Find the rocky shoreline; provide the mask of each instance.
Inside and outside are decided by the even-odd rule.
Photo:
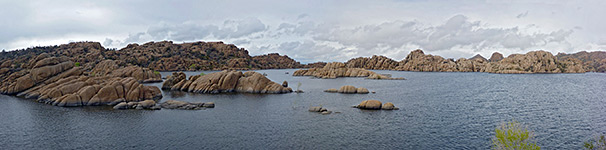
[[[456,60],[426,54],[421,50],[414,50],[404,59],[399,62],[383,56],[361,57],[352,59],[344,63],[338,62],[325,63],[320,62],[303,65],[286,56],[275,53],[257,56],[248,56],[248,51],[231,44],[225,44],[221,42],[200,42],[177,44],[168,41],[150,42],[142,45],[131,44],[120,50],[105,49],[99,42],[76,42],[57,46],[35,47],[26,49],[0,53],[0,94],[14,95],[36,100],[40,102],[58,106],[116,105],[120,103],[139,102],[147,100],[159,100],[162,96],[160,88],[152,86],[146,86],[141,83],[159,82],[163,81],[159,71],[168,71],[225,70],[215,73],[186,77],[184,73],[174,73],[164,81],[162,89],[201,93],[243,92],[248,93],[289,93],[293,91],[285,84],[281,85],[256,72],[244,72],[230,70],[309,68],[305,70],[298,70],[291,74],[295,76],[312,76],[317,78],[330,79],[341,77],[363,77],[367,79],[388,80],[401,80],[405,78],[394,78],[389,75],[375,73],[369,70],[422,71],[437,72],[478,72],[501,73],[582,73],[589,71],[600,72],[606,71],[606,52],[581,52],[573,54],[559,54],[555,56],[545,51],[534,51],[523,54],[515,54],[505,57],[499,53],[494,53],[488,60],[479,54],[469,59],[463,58]]]

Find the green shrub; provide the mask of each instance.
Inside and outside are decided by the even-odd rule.
[[[200,73],[201,76],[207,75],[204,73]]]
[[[189,67],[189,68],[194,69],[198,66],[195,64],[191,64]]]
[[[492,148],[496,150],[541,150],[534,140],[534,133],[528,130],[527,127],[524,127],[519,123],[515,121],[504,123],[499,126],[495,129],[495,136],[492,140]]]
[[[161,73],[158,71],[154,71],[154,74],[159,75]]]
[[[600,135],[600,136],[589,141],[584,143],[584,145],[585,149],[592,150],[606,150],[606,139],[604,135]]]
[[[80,62],[76,62],[75,65],[77,67],[81,66],[81,63]]]

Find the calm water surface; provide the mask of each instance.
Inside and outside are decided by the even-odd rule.
[[[216,102],[216,108],[195,111],[187,110],[113,110],[109,107],[90,107],[68,108],[52,106],[10,96],[0,95],[0,149],[372,149],[489,149],[495,127],[504,121],[514,119],[527,125],[537,136],[538,144],[544,149],[581,149],[583,141],[597,134],[606,132],[606,74],[597,73],[575,74],[541,74],[519,75],[477,73],[451,73],[376,71],[391,74],[395,77],[404,77],[409,80],[368,80],[361,78],[315,79],[307,77],[292,77],[293,69],[283,70],[260,70],[272,80],[279,83],[286,80],[293,89],[297,89],[297,83],[301,83],[300,89],[306,93],[274,94],[199,94],[165,91],[163,101],[171,99],[195,102]],[[402,109],[395,111],[370,111],[360,110],[350,107],[368,99],[374,99],[393,103]],[[377,94],[338,94],[321,92],[329,88],[338,88],[344,85],[364,86]],[[309,107],[320,105],[337,113],[323,115],[306,111]],[[187,72],[189,76],[200,72]],[[161,82],[150,85],[161,86]]]

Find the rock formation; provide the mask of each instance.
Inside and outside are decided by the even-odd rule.
[[[144,67],[148,67],[153,70],[160,71],[178,71],[213,70],[237,69],[239,70],[260,69],[271,69],[300,68],[304,66],[287,56],[281,56],[277,53],[273,53],[265,55],[255,56],[249,56],[247,49],[239,48],[232,44],[225,44],[222,42],[199,42],[175,44],[171,41],[162,41],[160,42],[150,42],[142,45],[136,44],[130,44],[109,57],[115,60],[123,60],[127,63],[129,63]]]
[[[386,110],[399,110],[399,108],[395,107],[393,104],[393,103],[388,102],[384,104],[381,102],[377,100],[364,100],[366,101],[362,101],[359,105],[354,106],[355,108],[364,109],[377,110],[381,109]]]
[[[103,75],[93,76],[86,66],[93,66],[89,63],[79,64],[72,61],[73,59],[66,57],[55,57],[48,53],[41,53],[20,67],[4,73],[0,76],[6,77],[2,81],[0,89],[0,93],[5,94],[21,96],[31,99],[36,99],[41,102],[58,106],[74,106],[97,105],[103,105],[114,104],[118,101],[129,102],[134,102],[146,100],[158,99],[162,97],[161,92],[158,87],[150,86],[145,86],[139,83],[150,78],[149,76],[140,76],[134,71],[130,72],[126,69],[118,72],[128,72],[119,76]],[[83,50],[76,47],[75,50],[69,49],[62,49],[68,52]],[[137,67],[130,66],[130,70],[145,70]],[[62,45],[58,48],[70,47],[74,48],[73,45]],[[19,58],[14,59],[20,61]]]
[[[380,56],[374,55],[370,58],[361,57],[352,59],[349,60],[345,63],[347,68],[361,68],[373,70],[391,70],[395,68],[398,64],[398,62],[384,56]]]
[[[155,104],[157,103],[153,100],[143,100],[145,101],[137,102],[121,102],[114,106],[113,109],[136,109],[140,110],[144,109],[153,110],[159,110],[162,108],[159,106]]]
[[[347,85],[345,86],[343,86],[339,89],[338,90],[333,88],[334,89],[330,89],[324,90],[324,92],[333,93],[337,93],[354,94],[368,94],[369,92],[369,90],[365,88],[361,87],[357,88],[353,86]]]
[[[485,65],[484,72],[499,73],[580,73],[585,72],[580,61],[576,60],[569,59],[565,60],[559,60],[554,56],[550,53],[545,51],[533,51],[526,54],[514,54],[507,57],[497,62],[492,62]]]
[[[167,109],[176,109],[191,110],[195,110],[203,108],[214,108],[215,106],[214,102],[208,102],[204,103],[202,102],[188,102],[172,100],[168,100],[160,104],[161,107]]]
[[[324,115],[330,114],[333,112],[329,110],[320,106],[315,106],[317,107],[309,107],[311,108],[307,111],[312,112],[318,112]]]
[[[305,70],[298,70],[293,73],[293,76],[312,76],[318,78],[329,79],[333,79],[339,77],[369,77],[369,79],[404,79],[402,78],[393,78],[383,75],[361,68],[346,68],[344,63],[336,62],[326,64],[323,68],[312,68]]]
[[[494,52],[491,56],[489,60],[489,62],[497,62],[503,59],[504,58],[502,54],[498,52]]]
[[[560,60],[580,60],[583,64],[583,68],[585,71],[592,72],[606,72],[606,52],[602,51],[598,51],[590,52],[582,51],[577,53],[571,54],[559,53],[555,56]]]
[[[243,73],[239,71],[226,71],[212,73],[205,75],[200,75],[190,76],[189,79],[185,79],[183,73],[173,73],[173,76],[169,76],[163,84],[163,89],[168,89],[169,86],[171,90],[174,90],[201,93],[214,93],[233,92],[256,93],[287,93],[292,92],[292,88],[284,87],[277,83],[273,82],[261,74],[256,72],[249,72]]]

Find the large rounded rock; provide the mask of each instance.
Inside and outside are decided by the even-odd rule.
[[[382,105],[382,103],[380,101],[376,100],[366,100],[362,102],[357,106],[357,108],[364,109],[371,109],[376,110],[381,109]]]
[[[339,93],[343,93],[352,94],[357,92],[357,88],[353,86],[347,85],[346,86],[342,86],[338,91]]]
[[[368,94],[369,92],[369,90],[365,88],[361,87],[356,89],[356,93],[361,94]]]
[[[113,109],[128,109],[128,104],[126,102],[122,102],[118,104],[113,107]]]
[[[382,109],[385,110],[393,110],[395,107],[393,103],[389,102],[388,102],[384,104],[383,103]]]

